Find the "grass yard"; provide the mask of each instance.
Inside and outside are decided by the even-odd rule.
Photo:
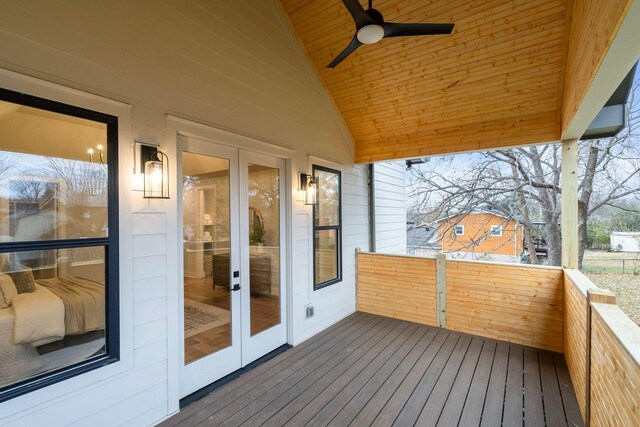
[[[603,289],[608,289],[616,295],[618,305],[636,324],[640,325],[640,275],[612,273],[585,273],[596,286]]]
[[[584,255],[582,272],[588,273],[615,273],[640,274],[640,253],[614,252],[587,250]]]
[[[636,324],[640,325],[640,260],[637,258],[640,254],[634,253],[609,252],[601,251],[591,251],[587,250],[584,255],[583,266],[582,270],[597,287],[604,289],[608,289],[616,295],[617,301],[620,307]]]

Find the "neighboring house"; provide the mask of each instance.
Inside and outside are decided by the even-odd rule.
[[[417,225],[412,221],[408,221],[406,229],[407,249],[407,253],[411,255],[432,257],[442,250],[437,240],[437,231],[436,224],[428,224],[422,223]]]
[[[517,257],[523,252],[523,233],[522,226],[515,221],[496,212],[480,209],[476,209],[471,212],[463,215],[457,214],[437,220],[437,232],[443,252],[464,252],[490,256],[497,255],[506,255]]]
[[[428,224],[422,223],[417,225],[412,222],[408,222],[406,231],[407,233],[407,246],[416,247],[439,247],[437,240],[437,228],[435,224]]]
[[[612,232],[610,236],[610,240],[611,250],[617,252],[640,252],[640,232]]]

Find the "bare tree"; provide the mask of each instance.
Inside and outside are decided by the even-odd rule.
[[[6,152],[0,152],[0,178],[4,177],[4,176],[14,168],[15,164],[15,158],[13,154]]]
[[[531,261],[536,263],[533,232],[539,233],[539,237],[547,242],[549,263],[553,265],[561,265],[561,231],[560,227],[561,205],[561,144],[548,145],[514,148],[467,155],[464,161],[448,156],[433,158],[425,164],[410,169],[409,199],[410,213],[422,215],[421,221],[432,221],[438,217],[460,214],[460,218],[479,207],[487,207],[508,218],[513,218],[525,226],[525,244],[532,256]],[[580,267],[587,245],[587,226],[589,218],[600,209],[606,206],[621,209],[629,209],[629,198],[639,199],[640,186],[640,79],[635,79],[628,105],[627,127],[613,138],[581,141],[579,145],[579,180],[578,197],[579,263]],[[478,243],[470,242],[471,247]]]
[[[46,194],[54,190],[54,185],[46,180],[45,178],[33,177],[32,177],[11,181],[11,189],[16,199],[24,201],[35,202],[42,202]]]

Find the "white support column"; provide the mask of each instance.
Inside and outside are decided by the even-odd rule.
[[[561,223],[562,227],[562,266],[566,268],[578,268],[578,139],[566,140],[562,142],[562,219]]]

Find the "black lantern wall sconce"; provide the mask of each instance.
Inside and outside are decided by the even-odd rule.
[[[159,150],[157,146],[136,142],[139,146],[139,169],[144,175],[144,198],[149,199],[169,199],[169,161],[167,155]]]
[[[305,200],[304,198],[305,205],[317,205],[317,185],[315,181],[311,175],[305,173],[301,173],[300,176],[299,187],[300,191],[305,191]]]

